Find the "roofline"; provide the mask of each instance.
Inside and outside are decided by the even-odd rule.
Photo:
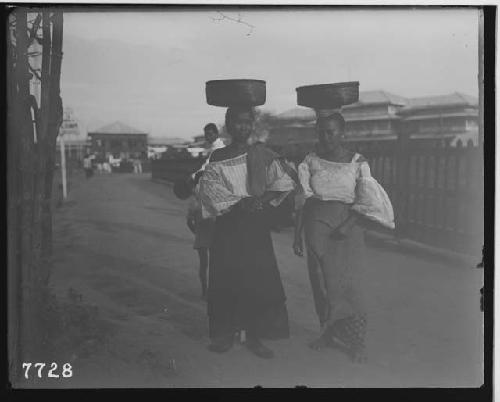
[[[145,132],[132,133],[132,132],[115,133],[94,131],[90,131],[86,134],[90,135],[94,134],[107,135],[149,135],[149,133]]]

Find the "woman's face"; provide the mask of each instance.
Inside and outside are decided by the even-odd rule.
[[[228,131],[234,141],[240,143],[246,143],[253,131],[254,126],[254,122],[253,115],[249,112],[238,112],[234,115],[233,115],[229,126],[228,127]]]
[[[335,120],[329,119],[319,119],[317,122],[317,127],[316,127],[319,137],[319,144],[321,148],[325,150],[332,151],[336,149],[341,145],[344,133],[339,122]]]

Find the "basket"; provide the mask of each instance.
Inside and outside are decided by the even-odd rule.
[[[315,109],[337,109],[343,106],[358,102],[359,98],[359,82],[356,81],[352,82],[346,82],[330,84],[325,84],[304,86],[296,88],[297,94],[297,104]]]
[[[262,80],[242,79],[232,79],[228,80],[214,80],[206,82],[206,95],[207,103],[214,106],[228,107],[235,106],[256,106],[263,105],[266,100],[266,82]]]

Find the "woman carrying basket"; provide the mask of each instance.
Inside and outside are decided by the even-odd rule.
[[[211,341],[209,350],[220,353],[228,351],[233,345],[234,334],[243,329],[246,333],[246,345],[251,352],[262,358],[273,358],[273,352],[262,343],[261,339],[279,339],[289,337],[288,318],[284,292],[271,239],[268,215],[295,187],[295,183],[276,154],[261,144],[249,147],[248,140],[253,130],[255,119],[253,106],[264,103],[265,96],[259,100],[246,93],[238,96],[240,81],[215,82],[215,92],[222,86],[222,97],[230,100],[218,102],[211,97],[210,81],[207,85],[207,97],[210,104],[229,106],[226,113],[226,127],[232,141],[230,145],[215,151],[200,180],[200,195],[203,218],[212,217],[216,219],[210,251],[208,301],[209,333]],[[262,80],[256,83],[262,88]]]
[[[367,321],[364,285],[364,243],[363,224],[372,221],[389,228],[394,228],[394,219],[392,205],[385,191],[371,175],[367,161],[361,155],[344,148],[345,130],[345,120],[338,111],[330,109],[321,109],[317,111],[317,120],[316,127],[319,139],[318,151],[308,154],[299,166],[299,179],[305,204],[298,212],[296,222],[295,239],[293,247],[295,254],[303,256],[303,231],[308,257],[309,273],[315,304],[321,327],[321,336],[309,345],[314,349],[320,349],[326,346],[336,346],[347,352],[354,361],[362,362],[366,359],[364,343]]]

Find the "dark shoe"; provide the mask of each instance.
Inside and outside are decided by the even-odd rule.
[[[223,353],[228,351],[232,348],[233,344],[233,338],[231,335],[231,337],[215,340],[211,342],[211,343],[208,347],[209,350],[216,353]]]
[[[253,353],[257,356],[266,359],[270,359],[274,357],[274,352],[270,349],[264,345],[258,340],[250,340],[246,342],[246,344],[247,348]]]

